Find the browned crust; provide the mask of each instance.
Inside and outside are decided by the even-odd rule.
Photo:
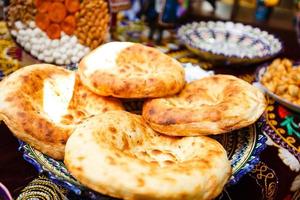
[[[83,82],[89,89],[98,94],[104,96],[112,96],[122,98],[136,98],[159,97],[176,94],[181,90],[185,83],[184,76],[184,71],[180,63],[172,58],[153,48],[141,45],[142,44],[131,44],[133,45],[122,50],[118,54],[115,61],[116,63],[115,69],[106,71],[101,68],[104,66],[98,66],[96,71],[90,75],[86,75],[86,72],[89,68],[86,62],[90,56],[95,54],[95,51],[91,52],[90,54],[83,58],[79,65],[79,73]],[[110,48],[108,43],[104,46],[100,46],[99,48]],[[106,59],[99,55],[99,60]]]
[[[183,199],[187,200],[198,199],[206,200],[215,198],[222,190],[231,174],[231,167],[225,149],[215,140],[204,136],[192,137],[171,137],[157,133],[148,126],[141,116],[132,114],[124,111],[110,111],[103,114],[90,118],[82,124],[78,126],[67,142],[64,162],[71,174],[84,185],[98,192],[119,198],[131,200],[148,199],[158,199],[162,200],[167,199],[178,200]],[[111,180],[115,181],[111,186]]]
[[[261,115],[264,111],[266,106],[266,102],[263,94],[257,89],[246,82],[233,76],[227,75],[214,75],[216,76],[201,79],[188,84],[177,96],[166,98],[150,99],[145,102],[143,106],[143,117],[151,126],[156,131],[170,135],[178,135],[182,136],[191,135],[201,135],[218,134],[232,131],[249,125],[255,122]]]
[[[118,100],[105,98],[94,94],[85,88],[81,83],[78,76],[76,77],[71,100],[68,106],[68,114],[62,118],[61,122],[55,122],[43,111],[43,100],[44,96],[43,89],[45,79],[51,79],[52,76],[59,75],[66,76],[75,73],[54,65],[38,64],[23,68],[15,72],[1,82],[0,87],[2,94],[0,98],[0,116],[11,130],[15,136],[31,145],[42,152],[56,159],[63,159],[64,153],[64,146],[69,136],[77,124],[81,123],[83,120],[91,115],[113,109],[124,109]]]

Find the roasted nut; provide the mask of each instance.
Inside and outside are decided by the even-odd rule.
[[[288,88],[288,92],[291,96],[296,97],[297,97],[299,92],[299,88],[297,86],[293,85],[289,85]]]
[[[282,97],[294,103],[296,103],[300,105],[300,66],[298,67],[292,67],[292,63],[290,60],[286,59],[280,60],[281,59],[277,59],[272,62],[268,68],[267,72],[264,75],[261,80],[262,84],[266,86],[269,90]]]
[[[108,25],[110,17],[109,18],[108,6],[105,0],[84,0],[81,2],[79,14],[75,15],[77,22],[77,30],[79,30],[75,32],[75,35],[79,38],[79,42],[84,45],[88,46],[93,49],[100,45],[104,40],[105,34],[108,30]]]

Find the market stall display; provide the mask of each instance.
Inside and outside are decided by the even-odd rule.
[[[241,61],[227,55],[224,62],[217,57],[205,60],[195,51],[186,48],[185,43],[176,39],[174,30],[170,30],[168,39],[163,38],[161,45],[156,45],[146,37],[135,37],[139,34],[146,36],[148,32],[147,24],[142,22],[142,26],[137,29],[129,24],[119,22],[127,34],[122,40],[139,42],[157,48],[152,51],[131,44],[122,48],[108,44],[109,48],[92,55],[78,71],[80,63],[71,61],[65,66],[68,73],[83,77],[85,81],[77,79],[86,90],[72,89],[73,78],[52,75],[40,81],[11,81],[28,88],[44,88],[24,95],[32,102],[26,105],[21,97],[18,105],[29,110],[33,107],[37,114],[44,113],[44,106],[48,114],[43,116],[51,123],[60,120],[65,128],[81,127],[72,140],[72,145],[68,147],[68,162],[56,158],[36,146],[29,140],[16,140],[12,133],[16,132],[1,122],[0,151],[6,153],[1,156],[0,163],[1,169],[0,182],[4,183],[13,195],[14,199],[34,198],[77,199],[104,199],[129,198],[133,196],[165,199],[171,196],[175,198],[196,196],[206,198],[214,196],[216,200],[239,199],[298,199],[300,195],[299,181],[300,160],[299,149],[299,115],[296,111],[297,101],[298,70],[297,63],[286,59],[276,60],[259,67],[257,75],[266,94],[266,100],[250,94],[250,102],[257,102],[266,109],[259,119],[249,111],[245,100],[221,102],[220,89],[227,86],[218,80],[213,83],[207,80],[227,74],[236,75],[239,85],[228,84],[228,89],[223,90],[229,95],[231,90],[240,90],[240,79],[252,83],[255,78],[253,73],[259,61],[254,57]],[[197,113],[189,114],[182,114],[188,108],[192,111],[203,108],[211,123],[221,125],[226,132],[207,136],[219,142],[226,151],[231,170],[231,175],[224,187],[220,184],[213,185],[220,189],[213,190],[210,183],[216,181],[214,178],[205,181],[206,185],[196,192],[190,191],[178,194],[169,187],[158,194],[148,193],[143,189],[151,185],[148,180],[158,181],[156,187],[167,180],[158,180],[156,175],[149,177],[138,172],[149,167],[153,170],[172,169],[159,176],[175,173],[174,169],[186,166],[190,169],[207,166],[205,176],[200,177],[187,175],[188,185],[197,185],[211,174],[223,174],[218,167],[215,172],[211,161],[201,156],[197,148],[202,148],[201,153],[209,149],[210,139],[201,147],[184,148],[182,141],[189,140],[189,136],[180,137],[172,136],[169,131],[160,133],[153,130],[154,126],[144,121],[142,113],[145,98],[156,89],[170,94],[176,90],[170,83],[170,90],[163,90],[171,80],[180,82],[185,77],[185,87],[180,88],[175,102],[171,97],[160,97],[156,100],[172,99],[148,110],[148,115],[154,116],[162,113],[165,117],[155,117],[167,127],[192,120],[191,124],[198,123],[193,121]],[[19,10],[13,14],[18,17],[30,19],[27,27],[40,25],[40,30],[46,25],[51,26],[49,30],[43,30],[44,36],[55,41],[66,36],[71,40],[65,40],[65,44],[72,44],[71,38],[75,36],[79,44],[79,33],[86,36],[93,27],[88,24],[92,15],[84,12],[75,16],[74,12],[80,13],[78,5],[86,1],[71,0],[67,1],[11,1]],[[269,50],[265,44],[270,42],[281,49],[284,41],[285,51],[280,51],[265,59],[269,59],[280,53],[285,57],[297,60],[297,51],[292,39],[297,37],[288,31],[281,31],[261,26],[262,29],[268,30],[268,34],[255,28],[248,33],[260,33],[256,39],[244,33],[250,26],[228,22],[231,36],[235,34],[241,37],[219,43],[233,48],[240,54],[250,51],[263,55],[264,50]],[[0,45],[4,46],[1,56],[0,79],[4,78],[0,85],[12,77],[8,75],[21,67],[41,62],[26,54],[26,49],[15,48],[16,37],[11,41],[4,39],[8,34],[1,31]],[[96,101],[88,106],[83,106],[87,97],[80,92],[91,89],[105,96],[114,95],[121,100],[125,111],[115,115],[103,109],[96,113],[85,112],[97,105]],[[15,128],[26,128],[23,134],[32,135],[29,125],[40,127],[39,135],[47,134],[49,141],[53,139],[49,126],[43,126],[33,119],[28,123],[15,123],[24,113],[16,111],[17,117],[8,117]],[[251,121],[243,127],[230,127],[220,121],[235,122],[241,118],[240,112],[250,113],[244,116]],[[199,90],[187,91],[185,96],[180,94],[181,90],[185,90],[194,82],[202,82]],[[217,37],[207,37],[208,41],[215,45],[221,34],[213,28],[208,33]],[[178,75],[167,67],[184,67],[184,76]],[[121,161],[128,158],[132,161],[127,167],[138,166],[138,170],[128,170]],[[123,10],[130,1],[116,1],[112,2]],[[8,109],[12,103],[0,104],[0,109],[6,108],[6,114],[18,109]],[[23,12],[19,9],[23,6],[34,5],[36,9]],[[88,27],[80,30],[74,29],[79,20]],[[89,150],[94,144],[97,153],[84,154],[83,149]],[[167,60],[160,59],[158,50],[170,56]],[[174,65],[166,66],[171,57],[179,61]],[[224,119],[219,117],[233,114],[240,117]],[[45,22],[43,17],[36,20],[35,15],[46,16],[51,20]],[[199,22],[198,24],[216,25],[221,22]],[[8,22],[12,34],[15,25],[21,24]],[[170,108],[176,108],[175,117],[170,116]],[[88,39],[81,39],[80,44],[88,46]],[[139,94],[139,99],[134,99],[128,94]],[[68,100],[73,90],[72,103],[68,106]],[[16,65],[10,67],[9,60],[13,58]],[[215,106],[214,103],[220,104],[219,109],[208,109]],[[181,179],[176,176],[177,184],[183,183]],[[151,84],[153,78],[161,84]],[[203,136],[193,136],[199,142]],[[156,65],[165,70],[154,70]],[[206,153],[211,155],[217,152],[211,150]],[[131,176],[127,181],[120,177]],[[116,38],[122,38],[117,30]],[[239,94],[233,94],[230,98],[235,98]],[[154,191],[161,191],[162,187],[158,187]],[[214,50],[224,50],[219,46]],[[6,92],[12,87],[4,87]],[[12,97],[22,95],[22,91]],[[91,165],[100,160],[99,165]],[[177,191],[186,189],[185,185]],[[150,140],[151,135],[158,136]],[[78,142],[82,148],[76,148]],[[114,175],[118,178],[106,178]],[[98,175],[99,168],[103,175]],[[58,25],[61,31],[59,38]],[[40,54],[46,52],[39,49]],[[137,1],[131,1],[135,6]],[[49,12],[54,7],[56,11]],[[115,12],[111,6],[110,12]],[[58,46],[64,46],[60,41]],[[160,78],[166,75],[170,78]],[[97,65],[98,60],[103,64]],[[60,66],[53,67],[61,70]],[[45,99],[38,95],[43,94]],[[81,132],[88,133],[82,136]],[[44,145],[41,139],[40,146]],[[176,146],[177,142],[183,145]],[[234,109],[243,107],[247,109]],[[184,124],[188,129],[190,125]],[[211,133],[216,133],[214,128]],[[89,145],[85,145],[89,139]],[[193,162],[197,163],[190,167]]]
[[[10,30],[16,41],[20,45],[28,52],[39,60],[48,63],[53,63],[61,65],[76,63],[86,54],[104,42],[108,36],[108,32],[110,17],[108,3],[103,0],[97,1],[83,0],[85,1],[73,0],[55,1],[49,0],[45,1],[37,0],[33,1],[21,0],[12,0],[7,10],[7,19]]]

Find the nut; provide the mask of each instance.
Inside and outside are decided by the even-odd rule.
[[[77,30],[79,30],[75,32],[75,34],[79,39],[80,43],[89,47],[93,49],[100,45],[103,42],[104,38],[104,33],[108,31],[108,25],[110,17],[109,18],[108,6],[105,0],[84,0],[81,2],[79,14],[75,15],[77,22]]]
[[[300,105],[300,66],[297,66],[293,67],[291,61],[287,59],[275,59],[269,66],[267,71],[264,75],[261,80],[262,84],[266,86],[269,90],[282,97],[292,102]]]

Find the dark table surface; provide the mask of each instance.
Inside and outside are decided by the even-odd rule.
[[[22,153],[18,151],[18,140],[14,137],[10,131],[2,121],[0,124],[0,182],[6,185],[15,198],[19,194],[20,190],[26,186],[29,182],[38,176],[38,174],[32,165],[23,160]],[[284,44],[284,51],[278,57],[285,57],[296,60],[300,59],[300,49],[297,40],[296,32],[277,29],[260,26],[260,28],[264,29],[280,38]],[[256,66],[251,66],[242,69],[222,67],[218,69],[223,72],[236,74],[237,73],[250,73],[254,71]],[[251,190],[243,190],[243,181],[231,190],[236,194],[232,199],[239,199],[243,195],[239,193],[244,192],[243,199],[249,199],[245,194],[249,193],[250,196],[253,200],[253,194],[251,197]],[[270,148],[268,150],[262,153],[262,157],[268,158],[268,155],[274,153],[274,149]],[[285,194],[281,194],[275,198],[278,199],[283,199]],[[279,162],[276,159],[273,163]],[[256,198],[260,198],[259,196]]]

